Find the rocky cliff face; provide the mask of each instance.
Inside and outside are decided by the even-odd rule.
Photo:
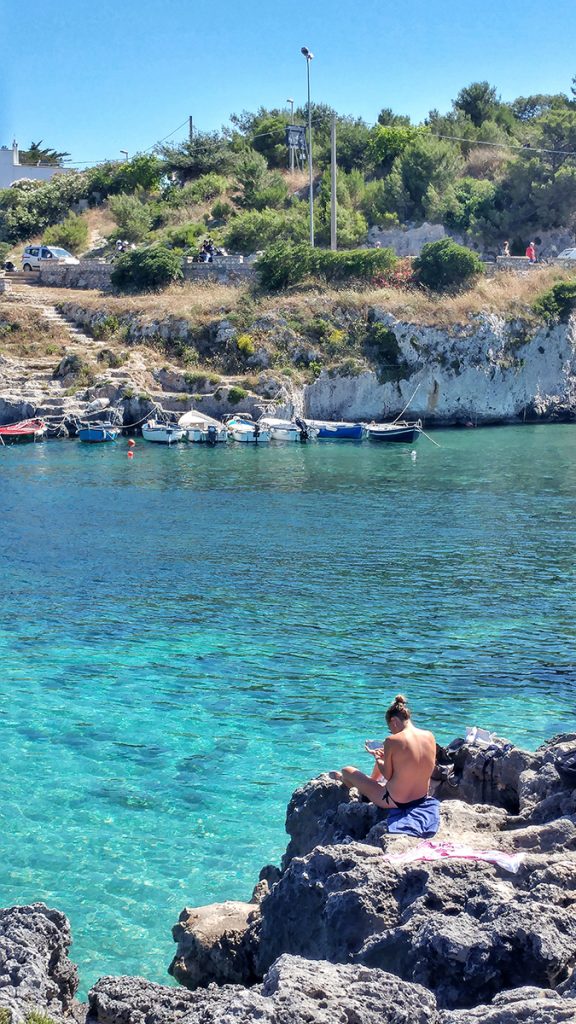
[[[379,324],[381,345],[356,343],[349,351],[356,358],[343,360],[322,372],[313,383],[299,386],[270,367],[279,345],[284,359],[300,368],[323,358],[310,342],[294,333],[281,317],[260,318],[248,330],[259,341],[248,370],[260,372],[264,381],[264,401],[279,393],[282,414],[291,412],[318,419],[386,420],[399,414],[408,404],[410,417],[421,417],[427,425],[487,424],[576,418],[576,317],[567,324],[544,326],[487,314],[470,317],[466,323],[441,328],[401,321],[377,306],[368,311],[367,328]],[[181,318],[142,324],[128,317],[125,326],[133,343],[159,336],[165,341],[190,342],[194,333],[190,324]],[[216,352],[225,360],[228,350],[235,350],[237,331],[228,320],[213,324],[207,336],[205,354]],[[62,307],[69,318],[91,328],[103,314],[85,310],[73,303]],[[334,311],[342,334],[361,334],[356,318]],[[207,394],[201,404],[211,416],[222,412],[222,401]],[[260,396],[255,395],[247,400],[255,408]]]
[[[376,309],[372,311],[374,321],[388,327],[390,355],[381,373],[371,370],[349,376],[323,371],[317,380],[304,389],[304,414],[314,418],[382,420],[398,414],[409,402],[410,417],[421,417],[427,425],[452,425],[469,421],[479,424],[514,422],[530,419],[576,419],[576,322],[535,329],[522,322],[510,322],[496,316],[481,315],[468,323],[443,330],[399,321],[384,311]],[[396,377],[393,381],[385,381],[386,374]]]

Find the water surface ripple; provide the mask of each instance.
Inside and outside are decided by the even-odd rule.
[[[568,425],[438,433],[439,450],[422,439],[415,460],[405,447],[323,444],[263,448],[183,446],[170,450],[139,443],[131,463],[124,443],[93,448],[70,442],[0,450],[3,544],[0,632],[1,845],[0,906],[41,899],[69,914],[75,939],[72,956],[79,963],[84,991],[103,973],[141,974],[162,982],[173,950],[169,929],[183,906],[248,896],[260,865],[280,859],[285,805],[295,786],[320,771],[362,758],[362,739],[382,733],[382,710],[395,692],[407,692],[419,719],[448,740],[469,724],[482,724],[530,747],[575,724],[576,694],[574,591],[576,491],[575,428]]]

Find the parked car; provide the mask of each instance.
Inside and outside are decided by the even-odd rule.
[[[30,271],[38,269],[49,261],[56,263],[72,265],[78,264],[80,261],[65,249],[57,247],[32,245],[26,247],[21,257],[23,271]]]
[[[556,258],[557,260],[576,261],[576,248],[568,248],[559,253]]]

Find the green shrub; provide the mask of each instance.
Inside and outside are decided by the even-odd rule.
[[[248,392],[243,388],[238,386],[234,386],[229,389],[227,398],[230,404],[237,404],[248,396]]]
[[[294,242],[304,241],[308,232],[307,207],[299,202],[286,211],[267,209],[261,211],[247,210],[231,219],[224,232],[223,237],[224,244],[229,251],[248,254],[267,248],[279,238]]]
[[[258,266],[262,283],[265,288],[274,290],[298,283],[309,276],[322,278],[327,281],[336,283],[351,280],[365,281],[372,279],[376,273],[392,268],[396,263],[396,255],[389,249],[364,249],[339,252],[312,248],[306,243],[294,245],[284,242],[278,242],[268,248],[258,261]]]
[[[287,199],[288,191],[285,180],[278,171],[269,171],[266,159],[259,153],[253,150],[247,150],[239,155],[235,169],[235,179],[238,190],[234,197],[238,205],[247,209],[263,210],[269,207],[278,207],[283,205]]]
[[[158,188],[164,169],[160,160],[155,155],[138,155],[127,161],[108,161],[93,168],[84,173],[87,186],[87,194],[97,193],[103,198],[111,194],[126,193],[132,193],[139,189],[149,192]]]
[[[68,174],[58,174],[51,181],[43,183],[20,182],[18,187],[11,187],[0,191],[0,236],[3,241],[16,242],[42,233],[49,225],[57,223],[68,215],[70,207],[88,194],[88,183],[85,175],[73,172]]]
[[[255,343],[253,337],[248,333],[243,333],[238,336],[237,341],[237,347],[239,351],[243,356],[248,357],[252,356],[255,353],[256,349]]]
[[[534,311],[548,321],[558,320],[563,322],[567,321],[576,308],[576,281],[566,281],[555,285],[537,299],[533,306]]]
[[[212,219],[220,221],[226,221],[231,215],[233,211],[233,208],[231,204],[223,200],[217,200],[212,207],[210,214]]]
[[[187,249],[196,245],[200,236],[205,232],[205,224],[196,222],[189,222],[185,224],[164,228],[159,235],[155,236],[160,244],[173,248]]]
[[[441,291],[452,288],[456,288],[468,284],[477,276],[483,272],[483,266],[479,257],[464,246],[459,245],[449,238],[445,238],[435,242],[428,243],[424,245],[420,256],[415,259],[413,265],[416,282],[436,291]]]
[[[97,360],[109,368],[114,369],[118,368],[124,364],[127,360],[128,356],[126,352],[115,352],[110,349],[101,349],[97,356]]]
[[[0,1024],[12,1024],[12,1013],[10,1009],[6,1007],[0,1007]]]
[[[228,183],[225,177],[213,172],[203,175],[196,180],[192,181],[181,187],[172,187],[165,197],[171,206],[179,207],[183,206],[194,205],[214,199],[221,195],[226,190]]]
[[[29,1011],[26,1016],[25,1019],[26,1024],[55,1024],[54,1019],[39,1011]]]
[[[328,337],[332,329],[332,324],[328,319],[320,317],[315,317],[304,324],[303,328],[307,334],[318,340],[323,340]],[[297,330],[301,330],[300,326]]]
[[[122,291],[142,291],[159,290],[174,281],[182,278],[181,259],[176,253],[162,246],[158,245],[143,249],[129,252],[119,257],[111,276],[111,280],[114,287]]]
[[[48,245],[60,246],[74,253],[83,251],[88,247],[89,230],[87,222],[80,216],[70,213],[64,221],[45,230],[43,240]]]
[[[120,323],[118,319],[115,315],[108,315],[103,320],[94,322],[90,328],[90,332],[95,339],[108,338],[116,334],[120,328]]]
[[[137,196],[123,193],[116,196],[112,196],[109,201],[109,209],[118,227],[120,236],[128,241],[139,241],[147,234],[151,227],[152,219],[152,214],[149,208],[141,202]]]

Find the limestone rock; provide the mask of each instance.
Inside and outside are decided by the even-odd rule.
[[[537,767],[539,763],[537,755],[512,747],[504,753],[487,747],[463,745],[458,752],[456,763],[456,771],[459,778],[457,794],[460,800],[476,804],[488,804],[504,808],[512,813],[518,813],[520,806],[520,778],[523,772]]]
[[[255,979],[253,964],[253,952],[248,931],[249,920],[258,911],[254,903],[228,901],[192,909],[185,908],[173,930],[173,937],[179,946],[168,971],[182,984],[191,990],[215,982],[219,984],[251,984]]]
[[[381,852],[357,842],[343,846],[319,847],[306,857],[293,859],[281,880],[262,903],[257,966],[262,973],[283,953],[346,963],[353,961],[393,972],[408,981],[420,983],[434,992],[441,1007],[471,1006],[490,999],[501,990],[527,982],[549,988],[564,980],[573,961],[576,942],[576,890],[567,891],[553,882],[553,868],[549,882],[538,877],[536,872],[550,866],[550,854],[533,853],[517,876],[489,864],[457,859],[397,866],[383,860]],[[560,859],[576,867],[576,858],[566,850],[576,842],[576,826],[569,820],[560,835]],[[522,833],[499,833],[503,841],[512,841]]]
[[[0,1007],[11,1011],[13,1024],[20,1024],[32,1009],[58,1019],[70,1016],[78,983],[76,967],[67,957],[71,941],[70,925],[65,915],[56,910],[51,910],[41,902],[26,906],[18,906],[0,911]]]
[[[564,1024],[576,1024],[576,1001],[565,999],[554,990],[526,987],[504,992],[495,997],[490,1005],[481,1005],[465,1011],[446,1011],[440,1014],[441,1024]]]
[[[246,989],[229,986],[188,993],[149,983],[142,979],[120,978],[101,978],[89,995],[90,1019],[101,1024],[172,1024],[183,1019],[189,1024],[274,1024],[440,1024],[434,997],[419,986],[405,983],[393,975],[355,965],[335,965],[320,961],[309,962],[296,957],[284,956],[271,967],[262,985]]]

